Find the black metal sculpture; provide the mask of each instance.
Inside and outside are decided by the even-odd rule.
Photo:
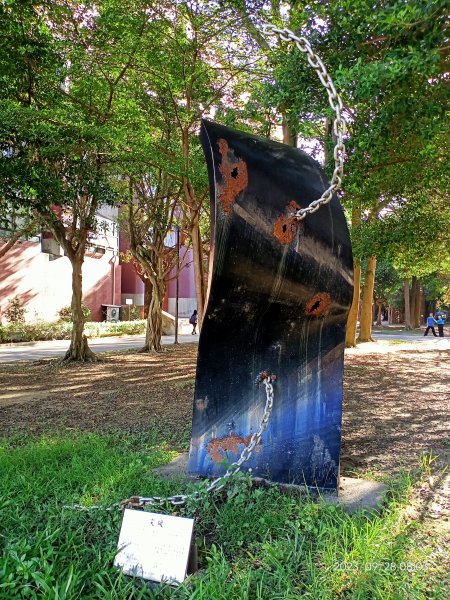
[[[225,471],[226,463],[235,461],[260,423],[264,404],[264,392],[255,382],[261,372],[268,372],[276,382],[274,408],[267,431],[246,466],[251,468],[254,475],[277,482],[301,484],[335,491],[338,485],[342,396],[343,359],[346,321],[352,298],[353,266],[349,234],[343,211],[337,197],[301,222],[294,219],[295,212],[320,196],[329,184],[318,164],[303,151],[204,121],[200,135],[207,160],[211,189],[213,237],[207,305],[200,334],[189,471],[202,476],[217,476]]]

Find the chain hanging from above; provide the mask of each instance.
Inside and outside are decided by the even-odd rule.
[[[305,218],[308,214],[316,212],[321,206],[330,202],[334,193],[341,189],[344,166],[345,148],[343,140],[346,132],[345,120],[342,113],[343,107],[342,101],[321,59],[314,51],[307,38],[297,36],[290,30],[286,28],[282,29],[270,24],[266,24],[262,29],[264,34],[268,34],[272,33],[278,35],[280,39],[287,42],[292,41],[301,52],[306,54],[308,62],[316,72],[328,95],[329,103],[335,114],[335,118],[333,124],[333,131],[336,141],[333,154],[335,166],[330,185],[317,200],[312,201],[306,208],[302,208],[296,211],[293,216],[299,221]]]

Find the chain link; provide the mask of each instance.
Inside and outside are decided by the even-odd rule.
[[[299,221],[305,218],[309,214],[316,212],[321,206],[330,202],[334,193],[341,188],[344,166],[345,153],[344,138],[346,131],[345,119],[342,114],[343,104],[327,71],[325,66],[320,58],[314,51],[309,42],[306,38],[297,36],[290,30],[286,28],[282,29],[270,24],[266,24],[262,29],[264,34],[268,34],[272,33],[278,35],[281,40],[288,42],[292,41],[301,52],[306,54],[308,62],[316,72],[321,82],[327,91],[329,103],[335,114],[335,118],[333,124],[333,133],[336,139],[333,155],[335,166],[330,185],[323,193],[321,197],[310,203],[308,207],[299,209],[295,212],[294,217]]]
[[[238,473],[242,465],[250,459],[256,446],[259,444],[263,433],[267,429],[273,406],[274,398],[273,383],[277,377],[267,372],[264,372],[259,375],[258,381],[263,383],[265,387],[266,397],[264,412],[259,428],[252,436],[248,445],[243,450],[238,460],[227,467],[226,473],[211,482],[206,489],[206,494],[223,489],[230,478]],[[180,506],[185,504],[188,499],[192,499],[196,500],[200,499],[202,494],[198,490],[190,494],[182,494],[166,497],[156,497],[133,496],[119,503],[106,507],[99,505],[95,505],[88,507],[79,504],[71,505],[64,505],[63,508],[72,510],[88,512],[95,510],[102,510],[111,511],[126,508],[133,508],[138,509],[147,506],[161,506],[169,504],[173,506]]]

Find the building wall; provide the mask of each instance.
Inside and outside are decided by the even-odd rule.
[[[192,314],[193,310],[197,308],[195,284],[193,258],[193,254],[192,249],[182,248],[180,254],[181,264],[184,265],[179,274],[179,307],[178,305],[179,316],[183,318],[188,317]],[[173,315],[175,314],[176,296],[176,269],[173,269],[169,276],[169,280],[166,293],[167,299],[167,312]]]
[[[18,242],[0,261],[0,311],[4,311],[10,299],[18,295],[27,309],[25,316],[27,321],[39,319],[51,321],[57,319],[57,311],[64,306],[71,305],[71,264],[67,257],[53,255],[41,252],[41,242]],[[107,250],[104,254],[87,254],[83,267],[83,280],[84,302],[92,311],[92,320],[101,320],[101,304],[115,304],[120,302],[121,272],[116,253]],[[112,289],[115,282],[115,291]]]

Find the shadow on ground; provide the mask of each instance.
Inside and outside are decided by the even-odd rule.
[[[155,425],[166,434],[168,442],[178,449],[186,449],[189,442],[197,344],[185,344],[177,347],[172,346],[160,355],[131,352],[106,354],[103,362],[78,366],[61,367],[54,361],[12,363],[0,366],[0,436],[18,433],[37,434],[58,429],[107,431],[115,429],[138,431]],[[392,475],[401,470],[418,467],[421,454],[431,451],[448,457],[450,442],[448,424],[450,420],[449,373],[445,367],[449,354],[448,350],[424,349],[419,344],[415,350],[396,347],[394,351],[371,353],[361,348],[360,353],[348,353],[345,366],[343,435],[341,472],[345,475],[359,475],[365,472],[378,475]]]

